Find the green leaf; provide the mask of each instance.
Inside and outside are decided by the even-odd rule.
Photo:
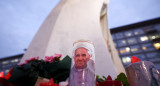
[[[115,80],[120,81],[123,83],[123,86],[129,86],[129,83],[125,74],[124,73],[120,73]]]

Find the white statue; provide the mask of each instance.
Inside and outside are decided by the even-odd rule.
[[[56,54],[54,53],[59,53],[63,55],[64,56],[69,55],[71,58],[72,54],[72,50],[73,44],[76,40],[83,39],[89,40],[94,43],[95,47],[95,61],[96,65],[95,66],[96,74],[102,76],[102,75],[106,76],[111,75],[113,78],[117,76],[120,72],[124,72],[124,69],[113,44],[113,43],[109,30],[107,26],[107,0],[61,0],[61,1],[49,15],[44,22],[35,36],[26,52],[21,61],[22,62],[23,62],[28,58],[34,56],[40,56],[38,57],[42,58],[45,56],[50,56]]]

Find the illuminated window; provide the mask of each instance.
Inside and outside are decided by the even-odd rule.
[[[142,29],[136,29],[135,31],[134,29],[134,34],[137,35],[139,35],[144,34],[144,33]]]
[[[122,40],[118,40],[117,42],[118,46],[125,46],[127,44],[125,40],[124,39]]]
[[[18,62],[18,59],[14,59],[10,61],[13,63]]]
[[[131,58],[128,56],[124,57],[122,57],[122,62],[125,63],[130,63],[131,62]]]
[[[142,51],[143,50],[141,50],[139,45],[135,45],[137,46],[131,46],[131,52],[134,53],[138,53]]]
[[[142,46],[142,50],[147,51],[154,51],[155,49],[151,43],[147,43],[147,44],[140,45]]]
[[[120,50],[120,54],[126,54],[130,53],[130,48],[128,47],[124,47],[126,48],[121,48]]]
[[[138,51],[138,48],[134,48],[130,50],[133,52]]]
[[[146,50],[148,48],[144,46],[144,47],[141,48],[144,50]]]
[[[141,38],[140,36],[140,41],[145,42],[143,41],[148,41],[148,37],[146,36],[142,36]]]
[[[149,36],[150,40],[152,40],[160,38],[159,34],[153,34],[155,35],[151,35]]]
[[[154,43],[153,45],[158,51],[160,48],[160,43]]]
[[[124,33],[126,37],[128,37],[133,36],[133,35],[132,31],[128,31]]]
[[[7,61],[3,61],[2,64],[8,64],[10,62]]]
[[[136,44],[137,42],[136,38],[131,38],[127,39],[128,44]]]
[[[126,51],[129,52],[130,52],[130,48],[128,47],[126,47]]]

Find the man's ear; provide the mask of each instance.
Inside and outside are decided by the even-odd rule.
[[[89,54],[87,57],[87,61],[89,61],[91,57]]]

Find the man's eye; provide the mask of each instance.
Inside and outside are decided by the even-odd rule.
[[[79,54],[75,56],[77,57],[81,56],[79,55]]]
[[[82,54],[83,57],[87,55],[86,54]]]

